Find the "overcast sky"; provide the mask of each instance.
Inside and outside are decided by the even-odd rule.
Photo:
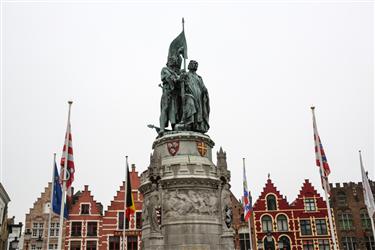
[[[374,178],[374,10],[372,2],[307,2],[297,3],[281,1],[241,3],[215,3],[207,1],[203,4],[161,2],[157,4],[113,1],[109,3],[82,1],[75,3],[50,0],[45,2],[3,1],[1,17],[2,21],[1,150],[1,179],[10,197],[9,216],[16,215],[16,221],[22,221],[51,178],[53,152],[57,153],[59,162],[64,141],[69,99],[73,100],[71,119],[76,172],[74,186],[77,191],[88,183],[95,198],[107,207],[124,179],[125,155],[129,156],[130,163],[135,163],[140,173],[148,167],[152,144],[156,136],[154,131],[145,126],[150,123],[158,125],[161,91],[159,87],[161,69],[166,63],[169,44],[181,32],[181,18],[185,16],[185,28],[188,46],[189,58],[199,61],[199,71],[209,92],[211,109],[209,135],[215,142],[215,153],[221,145],[227,153],[228,163],[232,176],[232,191],[239,199],[242,194],[242,158],[246,157],[248,186],[256,199],[266,182],[268,172],[282,194],[287,195],[289,203],[294,200],[305,178],[310,180],[321,193],[318,169],[315,165],[311,105],[315,105],[319,131],[331,169],[330,182],[360,181],[358,150],[362,149],[364,162],[370,177]]]

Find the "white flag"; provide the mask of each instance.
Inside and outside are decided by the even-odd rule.
[[[375,210],[375,204],[373,195],[371,189],[369,181],[366,173],[363,166],[362,160],[361,151],[359,151],[360,159],[361,170],[362,176],[362,182],[364,197],[365,204],[367,208],[370,218],[373,217]]]

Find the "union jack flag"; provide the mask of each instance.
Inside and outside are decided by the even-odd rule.
[[[243,201],[244,211],[244,215],[245,223],[251,217],[252,203],[252,198],[250,193],[248,190],[247,186],[247,182],[246,175],[245,166],[243,166],[243,184],[244,192]]]

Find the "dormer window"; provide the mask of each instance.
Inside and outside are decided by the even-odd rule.
[[[305,211],[316,211],[315,200],[314,198],[306,198],[305,197],[304,202]]]
[[[90,214],[90,204],[81,204],[81,214]]]
[[[270,210],[276,210],[276,197],[273,195],[268,195],[267,198],[267,209]]]

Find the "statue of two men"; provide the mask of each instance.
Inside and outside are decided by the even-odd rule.
[[[160,129],[159,134],[163,134],[169,122],[171,124],[172,130],[179,131],[193,131],[205,133],[209,130],[209,115],[210,111],[209,102],[209,95],[201,77],[196,72],[198,68],[198,62],[191,60],[188,66],[188,72],[183,71],[180,70],[181,62],[177,57],[169,57],[166,67],[162,68],[161,75],[163,93],[161,100]]]

